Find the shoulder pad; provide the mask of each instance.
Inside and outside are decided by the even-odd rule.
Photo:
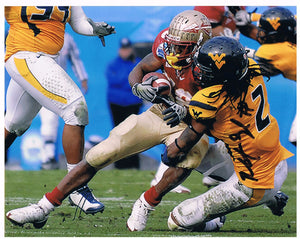
[[[189,105],[189,112],[190,114],[195,120],[200,119],[209,119],[214,118],[222,101],[222,100],[210,97],[209,98],[210,93],[219,91],[222,87],[221,85],[216,85],[204,89],[199,91],[193,96]]]

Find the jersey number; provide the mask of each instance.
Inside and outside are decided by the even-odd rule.
[[[39,6],[35,8],[37,8],[43,10],[44,8],[44,13],[42,14],[31,13],[30,20],[36,20],[43,21],[48,20],[50,19],[53,12],[54,8],[53,6]],[[27,23],[30,29],[33,30],[35,36],[39,34],[40,32],[40,30],[35,24],[28,22],[27,15],[27,7],[25,6],[24,5],[21,9],[21,17],[22,21]],[[62,20],[63,24],[68,18],[70,13],[69,7],[67,6],[58,6],[58,9],[63,12],[64,12],[64,15]]]
[[[252,100],[255,101],[260,95],[260,103],[258,109],[256,113],[256,126],[259,132],[263,130],[270,124],[270,119],[268,114],[264,119],[262,118],[265,104],[265,102],[262,85],[259,85],[252,93]]]

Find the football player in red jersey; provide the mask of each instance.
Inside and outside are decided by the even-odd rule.
[[[235,17],[236,23],[240,28],[242,33],[251,38],[258,41],[261,45],[257,50],[252,49],[248,49],[248,56],[254,59],[261,64],[264,70],[271,76],[282,74],[285,78],[296,81],[296,38],[296,21],[295,17],[290,10],[282,7],[273,7],[263,12],[258,22],[258,27],[252,24],[251,25],[252,14],[242,10],[237,12]],[[297,140],[296,131],[296,115],[295,117],[290,130],[289,141],[295,145]]]
[[[240,36],[240,32],[236,25],[234,18],[234,14],[231,12],[235,10],[235,7],[219,6],[196,6],[195,5],[194,10],[199,11],[205,15],[209,20],[211,24],[212,28],[212,36],[223,36],[232,37],[238,40]],[[244,11],[245,7],[238,7],[238,9],[243,9]]]
[[[86,155],[86,159],[70,172],[55,188],[52,192],[46,193],[39,202],[28,207],[11,210],[6,214],[8,219],[19,225],[26,223],[38,224],[42,227],[46,223],[49,213],[54,210],[55,206],[59,206],[66,197],[75,189],[86,183],[95,175],[97,171],[114,162],[128,156],[145,150],[162,143],[168,145],[178,137],[186,126],[186,118],[187,108],[190,98],[199,90],[199,86],[193,79],[191,68],[193,55],[204,42],[211,37],[211,27],[207,18],[199,12],[192,10],[187,10],[174,17],[169,28],[159,34],[155,42],[152,53],[146,56],[133,70],[128,77],[134,94],[154,104],[151,108],[139,115],[132,115],[112,130],[108,138],[92,148]],[[184,160],[175,167],[168,168],[159,182],[141,195],[135,204],[131,215],[127,223],[128,229],[132,231],[145,229],[149,213],[161,200],[164,195],[185,180],[194,168],[198,167],[208,148],[208,138],[205,134],[197,145],[193,148]],[[174,83],[173,100],[165,100],[158,96],[157,90],[150,85],[155,78],[150,78],[142,83],[143,76],[159,69],[163,69],[165,73]],[[30,210],[37,206],[42,210]],[[165,123],[164,118],[168,118],[169,122]],[[168,108],[164,105],[159,102],[167,104]]]
[[[266,89],[259,65],[252,59],[248,59],[244,48],[236,39],[225,37],[214,37],[203,44],[194,60],[195,65],[194,70],[195,80],[199,80],[202,89],[194,95],[190,103],[189,113],[193,119],[183,132],[172,144],[167,147],[162,160],[169,165],[177,165],[198,141],[204,133],[208,133],[214,137],[224,141],[233,161],[235,173],[225,182],[196,197],[184,201],[173,209],[168,219],[169,230],[202,231],[211,226],[206,222],[234,211],[265,204],[269,207],[274,215],[281,216],[288,200],[288,196],[279,191],[287,176],[288,169],[286,159],[294,155],[282,146],[279,139],[279,128],[276,120],[270,113]]]
[[[81,161],[83,156],[84,136],[84,129],[88,122],[88,111],[85,99],[79,88],[75,83],[58,64],[56,60],[59,51],[62,47],[64,42],[65,26],[68,22],[74,31],[82,35],[95,36],[99,36],[103,41],[105,36],[115,32],[114,28],[106,23],[102,22],[96,23],[87,17],[81,7],[59,6],[13,6],[9,7],[5,7],[5,17],[10,27],[6,42],[5,66],[11,78],[6,95],[6,112],[4,120],[5,144],[6,151],[17,137],[22,135],[29,127],[32,121],[42,107],[43,106],[50,110],[61,117],[65,123],[62,140],[67,162],[68,171],[70,171]],[[104,205],[95,198],[86,184],[83,184],[81,188],[77,188],[76,194],[73,198],[72,202],[79,207],[86,213],[96,213],[104,210]],[[40,210],[40,207],[32,207],[26,212],[30,213],[35,210]],[[84,206],[82,201],[86,201]]]

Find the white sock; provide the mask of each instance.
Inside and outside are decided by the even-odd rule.
[[[38,204],[44,211],[47,216],[51,211],[54,211],[55,207],[46,197],[45,194],[42,199],[38,202]]]
[[[79,164],[71,164],[67,163],[67,168],[68,172],[69,172]]]

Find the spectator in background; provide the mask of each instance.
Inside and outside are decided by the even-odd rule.
[[[41,126],[40,131],[43,141],[43,146],[44,152],[42,160],[41,169],[48,170],[54,169],[58,169],[59,167],[58,161],[55,157],[56,153],[56,148],[57,134],[59,123],[59,116],[46,108],[42,107],[40,111]],[[67,70],[68,62],[70,62],[72,69],[75,74],[76,78],[80,81],[81,89],[84,94],[87,93],[88,87],[88,76],[84,67],[83,63],[80,58],[79,50],[73,38],[69,33],[65,33],[64,40],[64,44],[61,50],[57,59],[57,63],[66,71]]]
[[[113,61],[108,64],[106,71],[106,78],[108,83],[107,90],[107,98],[109,105],[114,126],[115,127],[123,121],[132,114],[138,114],[143,103],[141,99],[134,95],[132,93],[131,87],[128,82],[128,76],[134,67],[139,63],[141,59],[135,56],[134,50],[131,41],[127,38],[122,38],[120,42],[120,47],[118,51],[118,55]],[[115,167],[119,169],[130,168],[135,168],[139,169],[139,155],[134,155],[121,160],[114,163]]]

